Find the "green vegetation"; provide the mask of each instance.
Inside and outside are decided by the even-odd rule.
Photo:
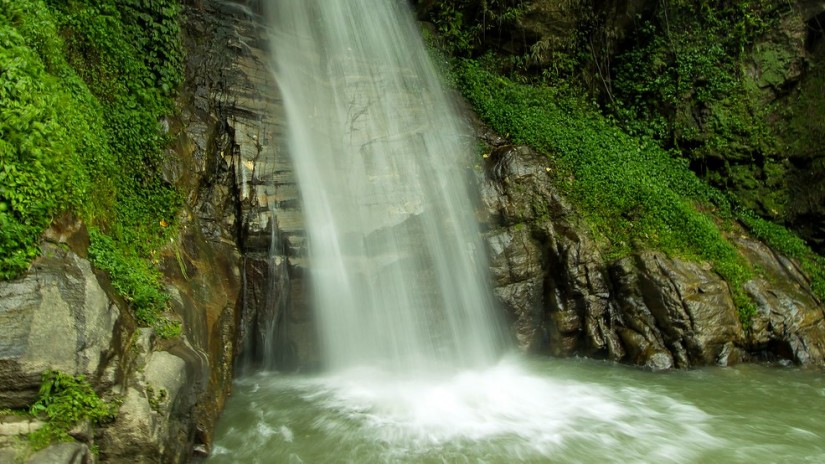
[[[51,17],[32,3],[3,1],[0,5],[0,113],[0,220],[0,278],[10,278],[24,270],[39,251],[37,244],[40,233],[61,209],[82,207],[92,187],[91,169],[86,169],[83,153],[101,155],[89,157],[89,164],[97,163],[105,176],[107,164],[113,163],[107,152],[99,110],[84,83],[71,72],[62,60],[62,45]],[[54,71],[48,73],[47,62]]]
[[[118,246],[114,239],[97,231],[92,231],[91,235],[92,239],[88,254],[97,267],[108,272],[112,277],[112,285],[129,303],[139,324],[154,327],[159,335],[165,339],[180,335],[180,324],[172,321],[161,315],[162,310],[166,307],[169,297],[165,292],[162,285],[160,272],[147,261],[139,256],[133,247]]]
[[[641,21],[629,47],[615,58],[615,75],[606,89],[611,98],[610,109],[629,132],[652,136],[666,147],[674,148],[691,161],[692,169],[709,182],[734,194],[738,202],[766,216],[779,219],[788,200],[785,185],[786,171],[775,132],[769,123],[771,107],[764,103],[764,93],[759,90],[782,82],[789,62],[788,50],[755,42],[778,24],[780,17],[791,12],[791,4],[766,0],[721,2],[679,0],[664,3],[650,18]],[[749,66],[759,70],[747,72]]]
[[[167,307],[160,277],[148,260],[174,233],[174,220],[181,203],[179,194],[163,180],[160,172],[167,140],[159,121],[173,110],[173,98],[182,78],[182,59],[177,19],[179,8],[177,0],[0,0],[0,278],[7,279],[20,275],[39,252],[39,236],[57,215],[69,210],[79,214],[92,229],[90,257],[96,266],[111,273],[114,286],[132,306],[140,323],[156,326],[162,334],[174,334],[176,327],[160,315]]]
[[[166,402],[168,398],[168,394],[167,390],[161,387],[156,393],[154,386],[148,384],[146,388],[146,393],[150,408],[156,412],[162,412],[162,405]]]
[[[475,50],[483,41],[487,34],[498,34],[508,25],[513,24],[524,12],[524,2],[520,0],[484,0],[480,2],[476,0],[453,0],[448,2],[430,2],[426,8],[436,27],[440,36],[443,40],[446,51],[453,54],[467,54]]]
[[[598,112],[598,108],[580,99],[562,94],[548,87],[520,84],[486,70],[477,60],[460,60],[454,70],[461,89],[485,121],[515,142],[529,145],[550,156],[554,165],[551,172],[558,184],[570,194],[596,235],[606,247],[609,259],[623,256],[635,249],[651,248],[691,259],[702,259],[713,263],[715,270],[730,282],[742,320],[746,322],[755,309],[740,287],[752,274],[745,261],[725,238],[712,216],[702,210],[731,215],[726,198],[694,176],[682,159],[671,155],[650,139],[630,136]]]
[[[758,131],[765,129],[747,108],[736,108],[751,102],[742,82],[743,73],[738,61],[754,41],[776,22],[779,13],[773,5],[777,3],[766,0],[724,2],[704,0],[699,1],[675,0],[663,4],[650,18],[641,21],[632,40],[634,44],[617,56],[616,73],[610,90],[620,102],[615,109],[624,115],[623,121],[633,129],[684,148],[688,142],[697,142],[698,130],[682,113],[691,111],[691,107],[741,113],[714,118],[724,125],[709,133],[721,139],[704,141],[718,150],[731,143],[725,143],[725,131],[738,131],[735,138],[749,140],[758,146]]]
[[[526,144],[549,156],[548,162],[556,184],[567,192],[603,246],[608,260],[642,249],[655,249],[683,258],[708,261],[730,284],[742,321],[747,324],[756,307],[741,287],[755,272],[725,236],[740,231],[740,224],[781,252],[796,259],[811,278],[813,290],[821,299],[825,294],[825,262],[790,231],[757,216],[782,217],[787,200],[788,169],[770,112],[775,110],[764,103],[763,89],[783,80],[790,59],[786,49],[764,45],[764,37],[792,12],[788,3],[763,0],[700,1],[674,0],[636,17],[622,50],[611,50],[607,12],[577,0],[557,4],[557,17],[569,17],[572,21],[520,45],[523,55],[491,50],[485,47],[508,45],[529,2],[494,2],[465,0],[457,10],[450,2],[437,2],[426,11],[440,33],[440,47],[454,56],[475,57],[454,59],[450,79],[491,127],[514,142]],[[485,32],[464,26],[469,12],[491,10],[499,14],[510,9],[520,12],[505,22],[485,23]],[[807,103],[804,119],[809,126],[816,120]],[[746,62],[757,67],[759,72],[747,71]],[[795,132],[817,134],[806,127]],[[489,40],[493,28],[499,40]]]
[[[44,448],[54,441],[72,441],[68,434],[70,429],[80,423],[87,420],[97,424],[112,420],[116,413],[115,407],[99,398],[95,392],[83,376],[74,376],[54,371],[45,371],[43,377],[38,399],[30,408],[30,414],[39,417],[44,417],[47,421],[45,426],[30,434],[28,438],[33,448],[38,449]]]

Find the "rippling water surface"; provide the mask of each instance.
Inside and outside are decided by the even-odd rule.
[[[238,380],[232,397],[218,427],[211,463],[508,463],[513,462],[552,463],[625,462],[629,463],[758,462],[825,462],[825,377],[819,372],[756,366],[663,373],[652,373],[595,361],[508,359],[491,368],[432,378],[405,377],[372,370],[355,370],[336,375],[316,377],[265,373]]]

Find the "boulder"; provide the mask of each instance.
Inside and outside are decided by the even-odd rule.
[[[744,332],[727,285],[718,275],[698,264],[669,258],[655,253],[641,253],[621,260],[613,264],[610,269],[621,311],[621,318],[629,328],[642,335],[646,342],[651,356],[655,353],[665,353],[673,358],[673,367],[689,367],[693,365],[707,365],[731,360],[731,356],[721,357],[727,345],[731,343],[740,349],[744,346]],[[637,359],[637,364],[647,364],[648,358]]]
[[[779,254],[760,242],[745,238],[737,238],[736,243],[738,248],[760,274],[756,278],[746,283],[745,291],[756,302],[757,312],[753,317],[751,330],[747,333],[749,344],[756,353],[790,360],[802,365],[821,365],[825,360],[825,311],[821,302],[811,293],[808,280],[793,261]]]
[[[113,345],[113,331],[120,313],[101,286],[88,261],[60,245],[44,243],[41,258],[35,260],[30,271],[19,279],[0,283],[0,406],[22,409],[34,401],[41,381],[41,373],[46,370],[59,370],[66,373],[85,375],[93,384],[111,383],[112,379],[107,377],[106,368],[115,352]]]
[[[175,463],[188,462],[195,442],[196,424],[195,406],[208,382],[207,360],[186,344],[185,339],[170,346],[168,351],[155,350],[156,342],[151,329],[140,329],[132,344],[132,369],[124,390],[120,390],[122,401],[115,421],[102,429],[99,443],[103,460],[111,462],[152,463],[156,462]]]
[[[62,443],[53,445],[35,453],[27,460],[27,464],[91,464],[97,461],[93,454],[89,449],[87,445],[80,443]]]

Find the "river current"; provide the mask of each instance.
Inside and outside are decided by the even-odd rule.
[[[362,370],[331,376],[307,376],[266,373],[239,379],[218,427],[211,463],[583,463],[825,463],[825,377],[818,371],[753,365],[655,373],[601,361],[524,359],[515,356],[487,369],[467,371],[438,379],[418,380]]]

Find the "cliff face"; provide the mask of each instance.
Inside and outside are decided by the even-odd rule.
[[[311,348],[301,350],[303,358],[297,359],[296,345],[306,347],[314,343],[304,296],[304,238],[298,191],[285,148],[286,142],[281,100],[269,64],[268,38],[259,2],[236,3],[204,1],[189,9],[186,22],[188,59],[177,152],[176,182],[189,194],[187,202],[194,225],[209,243],[233,244],[242,257],[235,264],[239,267],[238,336],[237,357],[270,368],[316,363]],[[279,353],[279,359],[269,358],[275,344]]]
[[[163,340],[150,329],[138,327],[126,304],[113,289],[105,275],[94,271],[86,257],[90,238],[83,223],[70,216],[61,217],[43,237],[42,254],[22,278],[0,284],[0,313],[6,333],[0,352],[0,407],[22,408],[35,402],[43,370],[52,369],[85,377],[102,397],[120,402],[115,420],[92,432],[78,434],[79,447],[48,451],[40,463],[92,459],[89,449],[96,444],[103,462],[188,462],[193,455],[208,453],[214,424],[230,392],[233,376],[247,366],[291,368],[316,364],[313,335],[303,291],[303,234],[296,189],[285,155],[280,103],[269,67],[263,19],[254,4],[202,0],[183,7],[182,29],[186,55],[186,76],[176,115],[163,122],[174,140],[162,166],[163,178],[185,195],[177,236],[155,256],[171,296],[170,315],[182,322],[182,336]],[[18,418],[0,417],[0,443],[19,432]],[[11,446],[3,458],[22,459],[26,451]],[[25,432],[42,426],[24,424]]]
[[[783,359],[803,365],[825,364],[825,310],[810,290],[808,281],[793,262],[758,242],[743,236],[734,240],[740,252],[761,273],[746,284],[746,292],[757,302],[758,310],[747,328],[741,323],[727,283],[705,265],[674,259],[655,252],[642,252],[607,263],[574,210],[548,179],[546,158],[523,146],[499,145],[493,148],[484,168],[482,198],[490,230],[486,231],[496,295],[510,319],[520,347],[525,351],[560,356],[591,356],[658,369],[734,364],[739,362]],[[488,138],[494,145],[502,141]]]

